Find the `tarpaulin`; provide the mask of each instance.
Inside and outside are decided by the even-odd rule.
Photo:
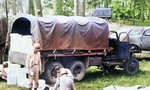
[[[40,41],[41,46],[42,44],[42,49],[45,50],[66,50],[70,49],[75,50],[73,49],[80,50],[97,50],[106,49],[109,47],[109,43],[108,34],[109,36],[108,24],[106,20],[100,18],[94,17],[87,17],[73,16],[69,17],[63,16],[59,16],[41,17],[36,17],[31,15],[25,14],[21,15],[17,15],[14,19],[12,23],[11,33],[13,30],[14,23],[15,21],[20,18],[24,18],[30,21],[31,25],[30,24],[31,34],[35,40],[36,41]],[[29,26],[28,24],[25,25]],[[22,20],[21,22],[23,22]]]

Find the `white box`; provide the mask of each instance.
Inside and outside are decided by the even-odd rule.
[[[44,90],[45,86],[46,88],[45,80],[41,79],[38,80],[39,86],[37,90]],[[33,88],[35,85],[33,80],[33,82]]]
[[[22,87],[24,87],[28,88],[28,79],[21,79],[19,80],[18,80],[17,84]]]
[[[15,75],[7,75],[7,84],[10,85],[16,85],[17,83],[17,76]]]
[[[6,75],[10,75],[11,71],[10,68],[4,68],[4,71],[8,74]]]
[[[10,75],[17,75],[17,69],[15,68],[9,68],[10,70]]]
[[[24,68],[17,68],[16,71],[17,75],[17,79],[26,79],[26,69]]]
[[[10,67],[8,68],[20,68],[20,65],[18,64],[10,64]]]
[[[38,79],[39,85],[38,90],[44,90],[45,86],[46,88],[45,81],[45,80],[40,79],[39,81]]]

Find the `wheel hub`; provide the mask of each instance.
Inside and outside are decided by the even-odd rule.
[[[130,72],[134,71],[136,68],[136,63],[132,62],[128,65],[130,66],[128,67]]]

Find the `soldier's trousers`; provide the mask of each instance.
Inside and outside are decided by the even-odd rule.
[[[35,74],[31,75],[28,75],[29,81],[29,88],[32,88],[33,86],[33,80],[35,85],[34,88],[38,88],[39,84],[38,82],[39,76],[39,66],[37,65],[35,65],[31,67],[30,70],[31,71]]]

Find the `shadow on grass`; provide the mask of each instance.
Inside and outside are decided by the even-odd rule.
[[[7,82],[7,80],[5,80],[0,77],[0,82]]]

